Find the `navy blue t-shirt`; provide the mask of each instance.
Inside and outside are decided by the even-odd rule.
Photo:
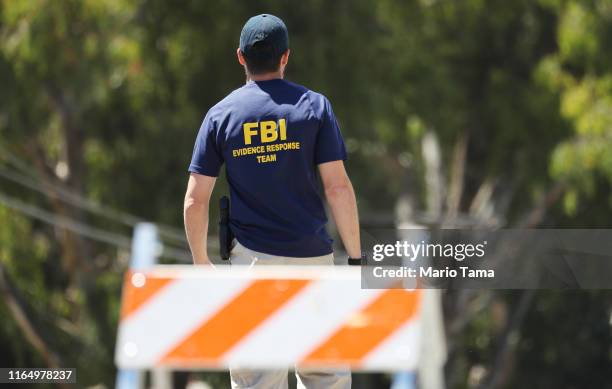
[[[299,257],[321,256],[332,252],[332,240],[325,229],[327,221],[317,179],[316,166],[321,163],[346,159],[345,146],[330,103],[327,98],[302,86],[280,79],[251,82],[233,92],[209,110],[199,130],[189,171],[194,173],[216,177],[224,162],[230,190],[231,208],[230,226],[238,241],[247,248],[272,255]]]

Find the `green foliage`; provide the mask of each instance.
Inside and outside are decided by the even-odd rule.
[[[425,204],[420,185],[424,181],[420,145],[425,132],[434,131],[441,143],[444,175],[448,176],[456,143],[464,133],[468,136],[464,198],[470,200],[483,182],[491,178],[514,191],[507,219],[511,222],[533,208],[535,195],[559,181],[567,187],[560,209],[553,212],[551,223],[561,226],[608,226],[612,207],[612,18],[610,1],[520,0],[321,1],[290,2],[274,0],[260,2],[129,0],[0,0],[0,153],[7,148],[28,166],[19,173],[36,177],[49,176],[88,199],[180,229],[186,171],[197,130],[208,108],[245,81],[243,72],[234,58],[240,29],[249,16],[262,12],[278,13],[289,25],[292,50],[287,78],[324,93],[332,102],[349,149],[348,169],[358,194],[361,215],[391,214],[398,196],[411,190]],[[85,240],[0,206],[0,258],[50,345],[71,365],[78,367],[81,384],[113,384],[112,357],[118,310],[120,284],[126,253],[118,248]],[[523,325],[510,387],[584,387],[584,377],[593,377],[593,387],[609,385],[601,367],[608,361],[602,345],[611,335],[605,316],[610,294],[596,292],[580,294],[542,293]],[[474,318],[458,342],[457,382],[467,383],[471,367],[491,363],[500,325],[494,306]],[[99,215],[86,215],[56,200],[49,191],[39,195],[0,177],[0,192],[69,218],[129,236],[130,228]],[[40,366],[45,364],[24,338],[5,303],[0,300],[0,365]],[[71,262],[69,248],[82,248],[88,254]],[[0,169],[15,169],[8,156],[0,154]],[[499,304],[513,304],[514,293],[502,294]],[[572,331],[577,332],[584,347],[573,346]],[[565,372],[550,382],[554,367]],[[221,179],[215,197],[227,191]],[[579,315],[582,303],[588,309],[585,316]],[[596,324],[584,326],[582,316]],[[213,379],[226,382],[225,374]]]
[[[557,146],[551,157],[550,173],[553,177],[566,182],[571,189],[566,195],[565,206],[567,212],[574,213],[579,203],[578,198],[594,199],[596,193],[602,189],[602,184],[612,183],[612,106],[612,56],[610,56],[610,33],[612,29],[612,9],[609,2],[602,1],[593,3],[572,1],[554,7],[560,19],[557,35],[559,52],[545,60],[540,67],[540,79],[561,96],[560,112],[564,118],[572,124],[574,135]]]
[[[612,341],[609,322],[609,314],[611,307],[610,293],[606,291],[544,291],[542,297],[536,300],[534,308],[521,329],[521,340],[519,346],[519,353],[515,361],[517,374],[512,377],[507,387],[569,388],[591,387],[596,382],[598,387],[611,387],[608,369],[610,359],[609,348]],[[584,370],[588,366],[588,375]]]
[[[441,141],[446,167],[450,164],[454,144],[463,132],[469,135],[466,193],[470,197],[486,177],[498,177],[517,187],[514,208],[521,209],[532,202],[530,191],[535,187],[546,185],[549,180],[547,170],[549,154],[560,138],[568,134],[568,127],[558,115],[558,95],[533,81],[535,67],[555,48],[554,31],[556,26],[554,16],[548,9],[530,1],[489,1],[427,2],[408,5],[391,1],[378,2],[378,12],[385,34],[380,38],[389,58],[388,73],[383,82],[389,80],[391,97],[385,106],[386,120],[391,121],[381,135],[398,149],[402,149],[418,140],[418,136],[391,130],[416,120],[437,133]]]

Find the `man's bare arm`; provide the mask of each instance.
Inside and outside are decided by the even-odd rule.
[[[360,237],[358,213],[355,194],[350,180],[346,172],[343,161],[334,161],[325,163],[319,165],[319,170],[323,184],[327,200],[331,208],[332,213],[340,235],[348,255],[352,258],[361,258],[361,252]]]
[[[207,252],[207,240],[209,213],[209,202],[216,178],[197,174],[191,172],[188,182],[184,203],[184,222],[187,237],[193,258],[194,264],[211,265]]]

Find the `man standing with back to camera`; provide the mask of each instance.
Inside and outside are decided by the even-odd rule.
[[[242,29],[237,56],[246,73],[246,84],[233,92],[209,110],[198,133],[189,170],[190,174],[184,206],[184,218],[188,240],[195,264],[210,265],[207,249],[208,212],[211,193],[222,164],[226,163],[226,174],[230,189],[231,205],[230,228],[237,241],[229,259],[232,265],[333,265],[332,240],[324,228],[327,222],[316,172],[317,168],[338,230],[352,264],[359,264],[361,257],[358,216],[355,195],[344,166],[346,150],[334,113],[327,98],[302,86],[285,81],[282,77],[290,55],[287,28],[281,19],[269,14],[263,14],[250,18]],[[230,368],[232,388],[287,388],[287,370],[257,370]],[[350,371],[322,371],[302,370],[298,368],[296,374],[299,388],[351,388]]]

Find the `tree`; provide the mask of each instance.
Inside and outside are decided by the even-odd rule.
[[[356,187],[364,226],[394,226],[396,208],[429,227],[486,225],[606,226],[610,217],[610,79],[610,7],[606,1],[581,2],[548,0],[488,1],[318,1],[209,2],[146,0],[27,1],[5,0],[0,3],[0,269],[2,274],[0,316],[0,343],[5,363],[34,366],[54,363],[51,354],[78,368],[80,384],[113,383],[112,356],[116,326],[121,273],[125,269],[132,225],[142,217],[160,224],[165,247],[164,262],[188,257],[181,225],[181,207],[187,167],[197,130],[208,108],[245,81],[235,56],[239,30],[247,18],[262,11],[279,14],[292,32],[289,78],[328,95],[338,116],[349,152],[348,169]],[[587,376],[602,387],[609,384],[600,367],[606,363],[605,344],[611,333],[604,317],[611,304],[608,292],[563,293],[559,292],[516,293],[448,293],[445,302],[448,336],[452,343],[447,372],[449,387],[503,387],[538,383],[539,387],[583,386]],[[556,323],[566,309],[575,312],[586,306],[585,318],[596,324],[584,325],[578,316]],[[574,331],[587,346],[579,348],[565,338]],[[552,366],[562,366],[565,373],[552,380]],[[227,191],[221,178],[215,197]],[[570,359],[590,361],[579,365]]]

